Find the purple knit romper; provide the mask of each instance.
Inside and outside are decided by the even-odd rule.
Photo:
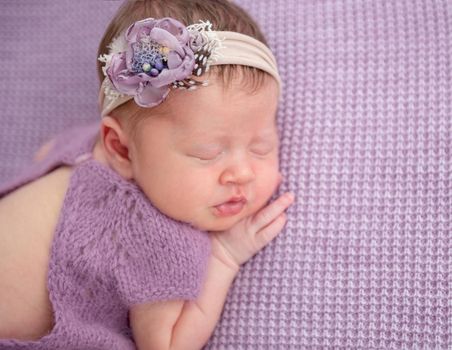
[[[125,180],[112,170],[91,158],[91,152],[95,143],[99,127],[98,123],[68,131],[58,137],[52,149],[44,160],[30,166],[21,176],[0,189],[0,197],[64,164],[74,166],[53,239],[48,276],[48,288],[54,312],[55,324],[51,332],[37,341],[0,340],[0,349],[135,349],[128,322],[128,310],[133,304],[174,299],[195,299],[200,292],[210,252],[210,242],[207,234],[168,217],[157,210],[135,183]]]

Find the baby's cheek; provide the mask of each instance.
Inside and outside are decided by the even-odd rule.
[[[272,168],[271,170],[268,170],[265,177],[262,177],[262,180],[258,182],[258,185],[256,189],[256,197],[259,207],[261,207],[266,204],[276,190],[279,183],[279,172],[277,168],[276,169]]]
[[[278,187],[280,183],[280,176],[279,171],[275,171],[272,175],[272,177],[269,186],[269,191],[267,200],[274,194]]]

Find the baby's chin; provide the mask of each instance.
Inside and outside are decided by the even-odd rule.
[[[242,219],[237,219],[233,221],[229,220],[227,221],[229,222],[216,222],[200,223],[198,224],[192,223],[192,226],[197,229],[201,231],[225,231],[229,229],[235,225],[235,224],[241,220]]]
[[[197,229],[204,231],[225,231],[231,228],[235,225],[240,221],[250,215],[249,213],[240,213],[240,214],[228,217],[217,217],[213,216],[206,220],[202,220],[199,222],[192,222],[191,225]]]

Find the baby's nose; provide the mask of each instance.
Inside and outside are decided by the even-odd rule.
[[[250,163],[246,159],[241,161],[235,162],[226,168],[222,173],[220,177],[220,183],[224,185],[230,183],[240,184],[244,184],[254,180],[255,178],[255,173]]]

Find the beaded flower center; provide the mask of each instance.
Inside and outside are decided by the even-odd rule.
[[[133,50],[132,69],[132,73],[145,73],[151,76],[157,76],[163,69],[168,68],[167,63],[167,54],[169,49],[163,46],[152,40],[148,36],[144,36],[137,42],[132,45]]]

